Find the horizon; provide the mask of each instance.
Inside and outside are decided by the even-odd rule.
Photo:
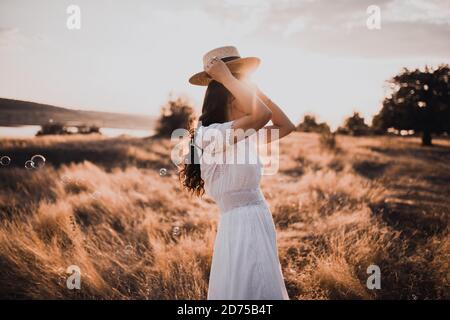
[[[0,68],[5,71],[0,74],[0,97],[52,105],[77,110],[158,116],[161,108],[171,93],[188,96],[195,104],[198,115],[205,88],[188,85],[189,76],[202,70],[202,55],[213,48],[225,45],[235,45],[243,56],[259,56],[263,62],[252,78],[261,89],[284,109],[294,123],[298,124],[305,114],[314,114],[320,122],[327,122],[334,129],[356,110],[370,124],[372,118],[380,109],[383,99],[389,91],[386,81],[405,68],[423,68],[426,64],[433,67],[450,62],[450,3],[441,0],[323,1],[240,1],[210,2],[188,1],[177,3],[135,1],[128,3],[83,0],[76,2],[81,11],[81,29],[69,30],[66,24],[69,1],[51,2],[3,1],[0,5]],[[369,30],[366,25],[369,5],[378,5],[381,11],[381,29]]]
[[[0,97],[0,99],[7,100],[13,100],[21,102],[30,103],[49,106],[58,108],[67,109],[73,111],[91,112],[110,113],[117,114],[141,116],[156,117],[157,119],[157,115],[142,114],[136,113],[123,112],[117,111],[118,112],[105,110],[91,109],[77,109],[76,107],[70,106],[64,106],[51,104],[39,101],[24,100],[6,97]]]

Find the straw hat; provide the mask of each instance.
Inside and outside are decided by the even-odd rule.
[[[225,62],[228,67],[233,74],[248,74],[254,71],[258,67],[260,63],[260,59],[256,57],[247,57],[241,58],[241,57],[237,49],[233,46],[227,46],[214,49],[206,53],[203,57],[203,62],[204,66],[214,57],[220,58],[221,60]],[[189,82],[194,85],[207,86],[212,79],[205,71],[194,74],[191,78],[190,76]]]

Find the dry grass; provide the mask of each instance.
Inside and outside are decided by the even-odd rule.
[[[37,138],[29,140],[5,140],[0,142],[0,153],[9,155],[14,161],[7,167],[0,167],[0,298],[177,299],[206,299],[210,263],[219,211],[210,199],[201,200],[190,197],[179,188],[175,168],[170,161],[170,144],[169,140],[125,138],[109,139],[70,136]],[[450,299],[449,279],[450,243],[449,213],[450,201],[450,142],[436,139],[437,146],[423,149],[416,138],[355,138],[338,136],[329,149],[318,135],[295,133],[281,142],[280,174],[264,177],[262,188],[271,207],[278,232],[279,253],[287,286],[291,299]],[[75,264],[81,268],[81,290],[69,290],[66,286],[66,268]],[[381,290],[370,290],[366,288],[367,266],[375,264],[381,268]],[[44,154],[48,161],[44,168],[37,171],[26,171],[22,164],[34,154]],[[159,168],[168,169],[168,175],[160,176]],[[174,226],[179,226],[179,234],[173,233]]]

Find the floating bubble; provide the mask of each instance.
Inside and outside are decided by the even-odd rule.
[[[160,171],[160,176],[165,176],[167,173],[167,169],[163,168],[161,168]]]
[[[173,236],[179,236],[181,233],[181,228],[179,226],[175,226],[172,228],[172,232]]]
[[[101,192],[97,191],[95,191],[95,192],[91,194],[91,196],[93,199],[97,199],[101,196]]]
[[[63,184],[67,184],[70,183],[71,179],[69,176],[65,175],[61,177],[61,180]]]
[[[27,160],[25,163],[25,168],[28,169],[34,169],[35,167],[34,168],[34,164],[31,160]]]
[[[46,160],[44,156],[40,155],[34,155],[31,159],[31,160],[33,164],[34,168],[39,169],[43,167],[44,167]]]
[[[11,161],[10,157],[6,156],[2,156],[0,159],[0,163],[2,166],[6,166],[10,164],[11,162]]]
[[[131,245],[126,245],[124,249],[125,254],[127,254],[127,255],[132,253],[133,249],[133,246]]]

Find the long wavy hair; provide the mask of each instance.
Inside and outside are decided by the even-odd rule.
[[[232,96],[230,92],[220,83],[214,80],[209,83],[206,91],[203,103],[201,116],[198,118],[202,126],[208,126],[214,123],[223,123],[228,121],[228,108],[230,100]],[[190,128],[191,142],[189,152],[186,156],[184,163],[179,173],[179,177],[183,187],[193,194],[200,196],[204,194],[204,182],[201,177],[199,158],[200,149],[194,145],[195,129],[194,127]]]

